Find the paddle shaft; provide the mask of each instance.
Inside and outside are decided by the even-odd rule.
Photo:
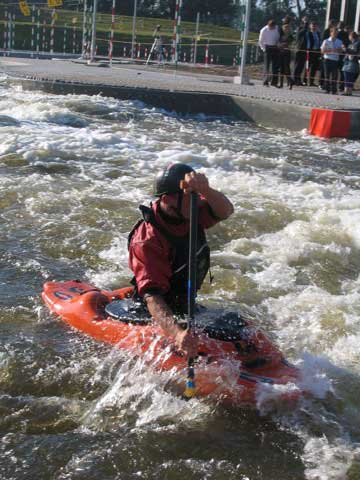
[[[194,326],[195,305],[196,291],[196,266],[197,264],[196,259],[197,243],[198,221],[198,196],[196,192],[191,192],[190,217],[190,227],[189,250],[189,264],[188,287],[188,329],[191,330]],[[188,363],[188,367],[186,389],[183,396],[187,399],[193,398],[195,392],[195,385],[194,358],[189,356]]]
[[[193,326],[193,324],[195,309],[196,287],[196,257],[197,243],[198,221],[198,197],[197,193],[193,192],[191,193],[190,216],[190,227],[189,250],[189,264],[188,287],[188,327],[190,330]]]

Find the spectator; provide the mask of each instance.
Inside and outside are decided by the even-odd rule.
[[[345,23],[341,21],[338,24],[338,36],[337,38],[342,41],[343,44],[346,48],[351,43],[349,39],[349,34],[350,32],[348,31],[349,27],[345,27]]]
[[[164,60],[164,55],[163,38],[161,32],[161,25],[157,25],[156,29],[155,29],[153,34],[154,42],[154,50],[157,55],[159,64],[163,64]]]
[[[360,44],[358,34],[355,32],[351,32],[348,37],[350,43],[348,45],[346,49],[347,54],[345,57],[342,69],[344,76],[344,91],[343,95],[348,96],[352,96],[353,86],[355,81],[359,73]]]
[[[283,18],[282,23],[284,25],[289,25],[291,29],[291,26],[293,19],[290,15],[287,15]]]
[[[336,27],[337,23],[336,20],[332,19],[330,19],[327,28],[325,29],[323,33],[323,37],[322,39],[323,41],[329,38],[330,36],[330,29],[334,27]]]
[[[296,43],[295,64],[294,73],[294,77],[295,85],[302,85],[301,77],[305,66],[306,58],[306,34],[308,30],[309,26],[307,17],[303,17],[300,27],[297,33]]]
[[[309,57],[309,67],[310,73],[309,86],[315,86],[315,76],[317,71],[320,70],[321,52],[320,53],[321,41],[321,36],[316,22],[312,21],[310,24],[310,29],[306,33],[306,47]]]
[[[326,93],[330,93],[330,89],[333,94],[337,94],[338,66],[339,64],[339,56],[342,51],[343,44],[337,37],[338,32],[336,27],[332,27],[330,30],[330,37],[324,40],[321,47],[321,52],[323,53],[324,59],[325,87]]]
[[[341,20],[338,24],[338,38],[343,44],[347,48],[350,43],[349,37],[349,33],[345,28],[345,23]],[[344,91],[344,73],[342,69],[344,62],[345,55],[340,55],[339,60],[340,80],[339,89],[340,91]]]
[[[275,20],[269,20],[267,25],[261,29],[259,37],[259,44],[264,53],[264,79],[263,84],[267,86],[269,85],[270,75],[270,63],[272,67],[271,84],[273,86],[277,86],[278,81],[279,59],[279,53],[278,44],[280,36]]]
[[[291,45],[294,39],[291,29],[290,24],[286,23],[288,24],[283,24],[280,34],[279,44],[280,76],[280,88],[283,88],[284,77],[287,79],[287,86],[292,89],[294,82],[291,76],[290,66],[291,58]]]
[[[324,67],[325,61],[322,57],[320,67],[320,83],[319,88],[323,90],[325,90],[325,71]],[[327,27],[324,31],[322,39],[323,41],[329,38],[330,36],[330,30],[331,28],[336,26],[336,21],[332,19],[330,19]]]

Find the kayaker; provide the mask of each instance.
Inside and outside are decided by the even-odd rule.
[[[129,234],[129,265],[134,274],[135,297],[143,302],[151,316],[162,328],[167,336],[174,338],[176,348],[181,352],[194,357],[197,353],[197,340],[194,333],[184,329],[176,319],[187,311],[187,288],[189,237],[190,192],[195,191],[199,196],[199,220],[197,262],[197,290],[201,287],[210,266],[210,251],[206,241],[205,230],[226,219],[233,213],[233,205],[225,195],[210,187],[207,177],[185,164],[176,163],[167,167],[156,176],[154,184],[154,195],[159,198],[148,207],[140,206],[142,217]]]

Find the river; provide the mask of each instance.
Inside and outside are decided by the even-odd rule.
[[[360,142],[341,140],[325,141],[300,132],[266,129],[227,118],[197,116],[181,117],[135,102],[88,96],[56,96],[24,91],[1,82],[0,93],[0,479],[96,480],[126,479],[249,480],[351,480],[360,479],[360,293]],[[291,408],[275,403],[260,402],[252,408],[229,409],[197,400],[185,402],[166,389],[166,375],[156,374],[138,360],[76,332],[48,312],[39,297],[45,280],[82,278],[106,289],[127,285],[131,274],[127,265],[127,234],[138,217],[138,204],[150,202],[154,173],[171,162],[187,162],[207,175],[212,186],[225,192],[236,206],[234,216],[209,231],[214,282],[205,284],[199,299],[205,304],[247,305],[263,320],[259,323],[290,360],[301,368],[310,395]]]

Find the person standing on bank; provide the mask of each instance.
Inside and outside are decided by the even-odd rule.
[[[156,29],[155,29],[153,34],[154,42],[154,50],[157,55],[158,60],[158,64],[163,64],[164,59],[164,55],[163,38],[161,32],[161,25],[157,25]]]
[[[156,176],[153,193],[159,198],[150,207],[140,206],[142,217],[129,234],[128,244],[129,252],[129,266],[135,275],[132,281],[135,287],[134,299],[143,303],[153,319],[160,325],[166,335],[174,339],[177,349],[191,357],[197,355],[197,339],[192,331],[184,330],[176,321],[176,315],[181,315],[187,312],[187,282],[189,242],[190,193],[195,192],[199,195],[197,265],[197,291],[201,286],[210,266],[210,251],[206,241],[205,230],[226,219],[234,212],[233,205],[225,195],[210,187],[207,177],[203,174],[196,172],[186,164],[176,163],[167,167]]]
[[[291,45],[294,39],[291,30],[290,24],[286,23],[282,27],[280,35],[279,45],[280,73],[280,88],[283,88],[284,79],[286,78],[288,88],[291,89],[294,83],[293,79],[291,77],[290,65],[291,61]]]
[[[306,47],[309,52],[309,68],[310,72],[309,85],[311,86],[315,86],[315,80],[316,72],[320,70],[321,52],[320,53],[321,41],[321,35],[318,29],[317,23],[313,21],[310,24],[310,28],[306,35]]]
[[[321,90],[325,90],[325,60],[323,56],[321,57],[320,72],[320,83],[319,87]],[[337,23],[334,19],[330,19],[326,29],[324,30],[323,34],[322,41],[327,40],[330,36],[330,32],[331,28],[336,27]]]
[[[272,86],[277,86],[278,82],[279,60],[279,52],[278,43],[280,38],[280,34],[275,21],[271,19],[268,21],[267,25],[262,28],[260,32],[259,39],[259,47],[263,50],[264,54],[264,78],[263,85],[269,86],[269,80]],[[270,78],[270,65],[271,63],[272,70],[271,81]]]
[[[342,43],[345,48],[346,49],[350,43],[348,27],[345,27],[345,23],[342,21],[340,21],[337,26],[338,30],[338,35],[337,37]],[[340,76],[339,89],[340,91],[344,91],[344,79],[345,81],[343,70],[343,66],[345,57],[342,53],[339,57],[339,68]]]
[[[337,38],[337,29],[334,27],[330,29],[330,37],[326,40],[324,40],[321,47],[321,51],[324,57],[325,85],[325,89],[326,93],[330,93],[330,89],[333,94],[337,94],[337,87],[339,64],[339,57],[343,50],[343,45],[341,41]]]
[[[349,42],[350,42],[345,50],[347,54],[345,57],[344,62],[342,69],[344,76],[344,91],[343,95],[348,96],[352,96],[353,86],[355,81],[359,73],[360,48],[360,44],[358,34],[355,32],[351,32],[349,35]]]
[[[297,33],[296,40],[295,67],[294,65],[294,79],[295,85],[301,86],[304,83],[301,78],[304,70],[306,59],[306,35],[308,31],[309,26],[307,17],[303,17],[301,24]]]

